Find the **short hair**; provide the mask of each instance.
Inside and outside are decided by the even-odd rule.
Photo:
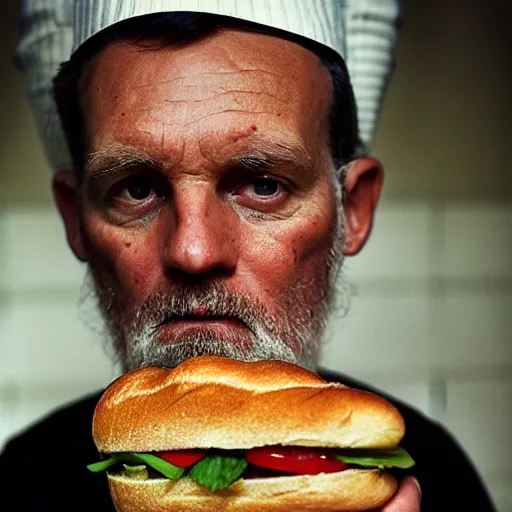
[[[150,50],[168,46],[183,46],[227,28],[232,28],[278,36],[297,43],[315,53],[330,73],[333,90],[333,96],[329,119],[329,142],[333,166],[338,169],[364,151],[364,146],[359,137],[356,104],[347,68],[342,58],[334,51],[314,41],[281,30],[234,18],[204,13],[173,12],[151,14],[127,19],[119,22],[103,30],[88,40],[71,56],[70,60],[62,64],[53,84],[53,94],[73,161],[74,170],[80,184],[83,179],[85,164],[85,145],[84,122],[79,95],[78,84],[82,73],[88,62],[108,44],[129,40]],[[159,40],[158,44],[148,45],[147,40]]]

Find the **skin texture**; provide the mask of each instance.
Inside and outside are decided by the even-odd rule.
[[[416,479],[408,476],[401,484],[399,490],[393,499],[386,506],[381,509],[381,512],[420,512],[421,508],[421,491],[418,483]]]
[[[166,299],[182,292],[187,297],[203,286],[220,286],[227,294],[243,296],[243,309],[253,309],[260,324],[271,324],[269,334],[275,334],[299,361],[302,350],[308,353],[311,367],[316,362],[318,343],[325,325],[318,311],[329,307],[334,291],[333,280],[343,255],[357,255],[369,236],[382,184],[382,167],[374,158],[361,158],[352,163],[345,174],[343,205],[336,201],[327,131],[332,92],[329,75],[316,55],[293,43],[266,35],[228,30],[189,45],[148,50],[130,43],[110,44],[89,63],[80,83],[80,97],[85,119],[87,163],[85,183],[76,183],[74,176],[64,171],[54,174],[53,193],[65,226],[69,245],[78,259],[89,263],[104,314],[111,319],[110,328],[113,336],[133,319],[132,332],[155,318],[158,293]],[[172,344],[196,331],[236,341],[242,350],[249,350],[255,339],[240,320],[216,323],[207,319],[158,327],[157,344]],[[383,512],[419,511],[417,487],[407,481]],[[256,177],[239,159],[264,155],[273,162],[267,170],[260,160]],[[150,185],[148,198],[137,202],[125,188],[135,183]],[[130,368],[127,352],[128,334],[119,337],[116,348],[126,370]],[[263,177],[278,185],[272,198],[256,193]],[[184,311],[200,315],[209,310],[205,294]],[[309,335],[304,337],[306,347],[297,345],[295,333],[301,329]],[[296,318],[293,330],[281,319]]]
[[[314,368],[321,337],[332,300],[335,271],[341,260],[341,253],[357,254],[368,236],[382,181],[381,167],[373,158],[361,159],[352,165],[345,180],[344,231],[341,227],[341,205],[336,203],[328,139],[328,122],[332,97],[330,76],[316,55],[296,44],[266,35],[230,30],[181,47],[162,47],[157,50],[129,43],[108,45],[88,66],[79,85],[85,121],[87,161],[84,184],[78,189],[70,176],[55,175],[54,194],[66,226],[69,243],[78,258],[90,263],[103,311],[108,311],[111,331],[119,332],[134,319],[142,319],[155,330],[165,318],[155,318],[154,311],[163,309],[154,299],[156,293],[191,297],[191,285],[222,285],[226,294],[244,294],[241,310],[256,311],[256,328],[268,328],[264,338],[280,340],[275,350],[257,357],[282,357]],[[149,333],[138,322],[119,338],[115,347],[127,369],[147,361],[147,354],[167,343],[182,341],[184,332],[168,326],[158,330],[160,338],[148,349]],[[238,354],[264,344],[247,334],[247,318],[244,325],[201,323],[207,331],[206,346],[214,335],[223,339],[236,338]],[[157,191],[145,201],[131,201],[121,183],[140,175]],[[239,159],[263,155],[274,163],[267,170],[254,164],[259,176],[241,167]],[[269,198],[255,194],[255,179],[265,176],[278,186],[277,194]],[[203,296],[195,302],[179,309],[178,314],[210,310]],[[135,338],[145,340],[137,356],[124,352],[135,345]],[[183,354],[168,359],[174,364]],[[198,326],[187,325],[189,334]]]

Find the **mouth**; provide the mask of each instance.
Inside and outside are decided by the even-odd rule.
[[[214,325],[239,326],[244,326],[245,324],[235,317],[227,316],[200,316],[191,314],[189,315],[185,315],[168,320],[164,322],[164,325],[178,326],[183,325],[194,325],[203,326]]]
[[[248,332],[248,326],[237,317],[228,315],[202,314],[191,314],[175,315],[166,319],[155,327],[155,330],[160,330],[162,335],[163,341],[168,343],[179,342],[181,338],[196,333],[202,333],[207,332],[224,338],[228,340],[236,335],[239,337],[241,331]]]

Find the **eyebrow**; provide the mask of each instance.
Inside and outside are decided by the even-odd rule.
[[[251,136],[248,148],[241,154],[230,158],[227,164],[234,163],[241,166],[250,171],[263,171],[282,166],[290,165],[304,172],[310,172],[314,176],[314,167],[312,158],[302,145],[294,141],[285,141],[271,137],[258,135]],[[137,167],[141,167],[157,169],[160,167],[157,160],[138,148],[120,143],[112,143],[93,152],[86,159],[84,180],[95,180],[107,175]]]
[[[231,160],[249,170],[263,170],[281,166],[290,165],[305,171],[313,171],[313,161],[306,149],[299,143],[292,141],[284,141],[269,137],[259,136],[254,136],[250,142],[250,146],[244,154],[236,156]]]
[[[118,143],[113,143],[98,150],[90,154],[87,158],[85,167],[86,169],[85,180],[93,180],[109,174],[138,166],[142,166],[152,168],[157,168],[157,164],[155,160],[140,149]]]

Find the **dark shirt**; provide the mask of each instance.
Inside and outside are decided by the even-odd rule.
[[[101,395],[97,393],[58,410],[14,438],[7,444],[0,458],[0,482],[3,504],[10,503],[13,510],[32,511],[78,511],[113,512],[114,508],[110,500],[106,475],[88,472],[86,465],[99,460],[91,435],[91,427],[94,408]],[[422,512],[445,512],[462,511],[488,512],[496,511],[477,473],[465,454],[450,435],[440,426],[417,411],[367,386],[343,376],[328,372],[319,372],[326,380],[342,382],[349,386],[376,392],[390,401],[399,409],[406,423],[406,435],[401,445],[408,451],[416,462],[415,467],[407,471],[419,480],[422,490]]]

